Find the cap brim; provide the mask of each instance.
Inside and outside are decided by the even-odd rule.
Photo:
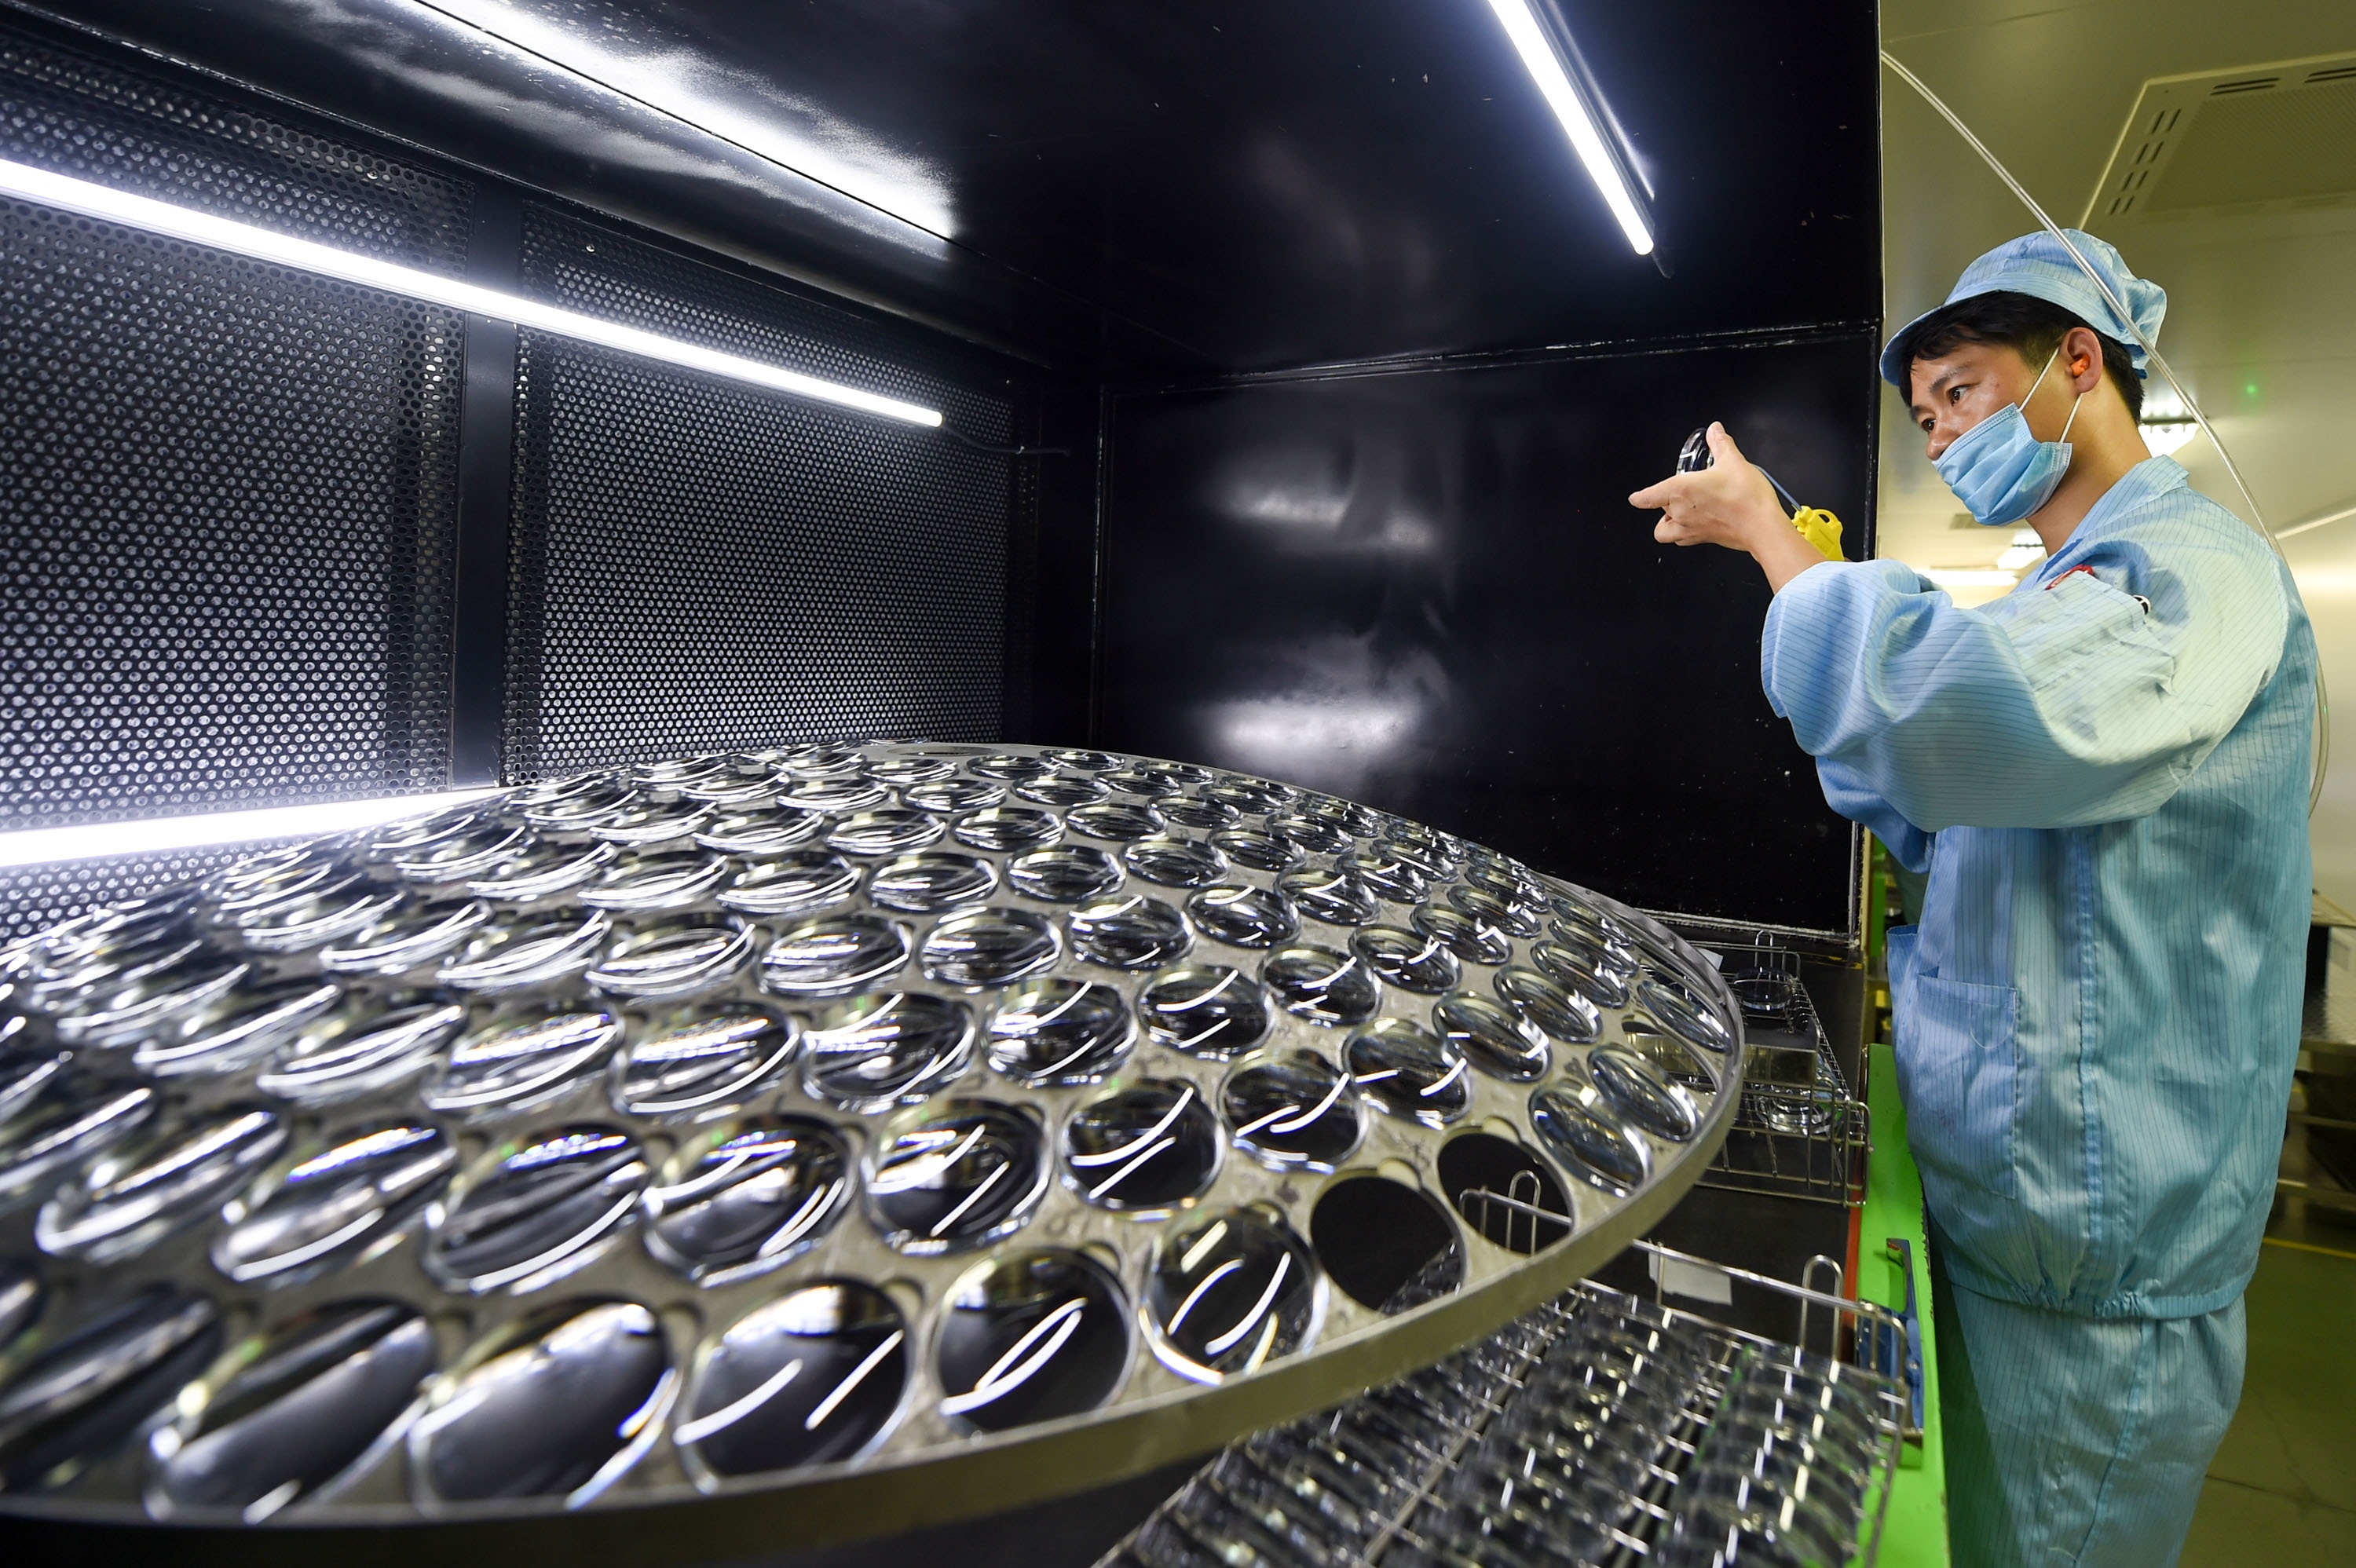
[[[1943,304],[1916,316],[1890,338],[1879,357],[1880,377],[1903,396],[1908,392],[1907,377],[1909,366],[1902,351],[1909,336],[1932,315],[1946,306]]]

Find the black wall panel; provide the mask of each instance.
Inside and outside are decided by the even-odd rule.
[[[1089,734],[1098,610],[1098,574],[1102,532],[1103,432],[1106,400],[1096,387],[1042,382],[1022,388],[1017,411],[1019,439],[1043,454],[1016,464],[1018,489],[1009,606],[1010,656],[1005,739],[1068,745],[1081,745]]]
[[[967,447],[938,432],[776,395],[528,331],[519,364],[509,644],[507,774],[524,779],[662,754],[852,733],[991,739],[1004,723],[1010,526],[1016,493],[1011,460]],[[1012,400],[919,366],[925,350],[907,336],[565,215],[527,208],[523,285],[537,297],[938,408],[969,439],[1003,445],[1012,434]]]
[[[1448,828],[1649,907],[1836,932],[1852,924],[1851,827],[1823,806],[1811,764],[1761,694],[1758,635],[1770,594],[1750,559],[1719,549],[1661,547],[1625,496],[1669,471],[1685,434],[1715,417],[1802,498],[1847,518],[1851,554],[1868,554],[1873,336],[1856,333],[1636,354],[1272,382],[1123,399],[1116,405],[1099,741],[1117,748],[1223,764],[1353,796]]]
[[[701,261],[147,59],[16,19],[0,21],[0,156],[562,304],[939,407],[964,442],[611,354],[16,203],[0,211],[0,830],[405,793],[681,751],[867,731],[993,738],[1032,709],[1027,621],[1042,488],[991,446],[1013,440],[1017,392],[1044,404],[1002,362],[926,330],[760,283],[740,267]],[[0,870],[0,942],[109,899],[138,895],[244,851],[119,857]],[[1062,662],[1085,690],[1086,648]]]
[[[18,203],[0,204],[0,829],[428,788],[446,775],[447,656],[461,323],[445,313]],[[0,155],[402,261],[457,268],[470,186],[291,125],[193,88],[147,80],[73,49],[0,31]]]

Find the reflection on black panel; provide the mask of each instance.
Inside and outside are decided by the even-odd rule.
[[[1800,496],[1844,517],[1852,555],[1866,551],[1874,392],[1871,336],[1858,332],[1771,345],[1344,377],[1125,399],[1116,408],[1099,740],[1113,747],[1224,765],[1357,798],[1490,844],[1550,872],[1615,890],[1640,905],[1838,931],[1851,923],[1849,827],[1823,806],[1811,764],[1761,693],[1758,641],[1770,596],[1754,565],[1729,550],[1661,547],[1624,496],[1669,472],[1685,433],[1716,417]]]

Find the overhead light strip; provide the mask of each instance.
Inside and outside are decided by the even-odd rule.
[[[0,869],[120,856],[151,854],[255,842],[267,839],[317,837],[434,813],[485,798],[498,791],[477,789],[199,815],[145,818],[0,833]]]
[[[1565,130],[1580,159],[1637,255],[1651,255],[1655,243],[1646,219],[1605,141],[1596,116],[1573,83],[1552,41],[1527,0],[1489,0],[1526,67]]]
[[[466,313],[486,315],[657,361],[908,424],[937,429],[944,417],[936,410],[533,301],[12,162],[0,160],[0,196],[10,197]]]

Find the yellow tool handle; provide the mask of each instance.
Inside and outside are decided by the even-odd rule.
[[[1828,560],[1838,560],[1843,559],[1841,545],[1842,525],[1837,516],[1822,508],[1804,507],[1792,518],[1794,527],[1808,542]]]

